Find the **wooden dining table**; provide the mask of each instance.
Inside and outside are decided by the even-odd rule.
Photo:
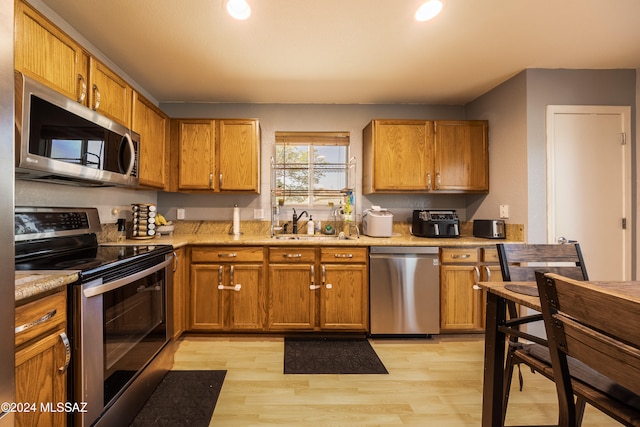
[[[482,418],[482,427],[502,427],[504,398],[503,393],[506,346],[509,335],[499,328],[507,321],[507,303],[510,301],[537,311],[541,311],[540,300],[537,294],[537,286],[535,282],[478,282],[479,287],[487,291],[486,306],[486,324],[484,370]],[[634,298],[640,298],[640,281],[589,281],[588,283],[599,286],[609,291]],[[517,293],[507,288],[518,289]]]

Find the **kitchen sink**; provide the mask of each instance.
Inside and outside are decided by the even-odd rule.
[[[278,240],[287,240],[316,241],[349,240],[353,240],[356,238],[352,236],[347,236],[343,234],[339,235],[307,235],[285,234],[281,234],[273,237]]]

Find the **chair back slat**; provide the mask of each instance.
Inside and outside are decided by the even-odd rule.
[[[581,251],[578,242],[568,244],[497,244],[497,248],[503,280],[508,281],[535,281],[535,271],[551,272],[577,279],[588,280],[588,277]]]
[[[570,317],[583,324],[589,325],[630,344],[640,348],[640,298],[636,298],[626,295],[622,295],[609,288],[599,287],[598,285],[570,279],[556,275],[549,275],[554,279],[556,298],[553,308],[565,315]]]
[[[640,349],[626,344],[622,341],[614,339],[561,314],[557,314],[553,317],[562,324],[564,331],[566,354],[581,361],[585,364],[618,383],[629,390],[640,395]]]

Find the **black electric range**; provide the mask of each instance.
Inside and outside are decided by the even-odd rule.
[[[125,274],[143,261],[162,256],[173,251],[172,245],[155,245],[143,240],[140,245],[98,245],[96,232],[102,231],[97,210],[93,208],[30,208],[18,207],[15,213],[15,270],[80,270],[80,281],[84,282],[111,274]]]

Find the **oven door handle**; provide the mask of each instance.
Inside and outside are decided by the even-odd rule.
[[[126,277],[109,282],[90,287],[86,289],[83,289],[83,294],[87,297],[92,297],[103,294],[116,289],[143,278],[153,273],[166,268],[173,263],[173,258],[169,258],[157,265],[142,271],[138,272]]]

